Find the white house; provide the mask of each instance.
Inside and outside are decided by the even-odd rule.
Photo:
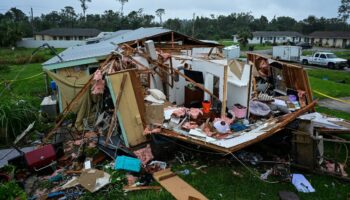
[[[348,31],[315,31],[309,35],[310,41],[312,45],[327,47],[345,48],[346,47],[350,46],[350,32]]]
[[[249,39],[249,44],[258,44],[271,43],[275,43],[279,44],[289,42],[305,42],[309,41],[307,37],[297,32],[287,31],[257,31],[252,33],[253,37],[250,41]],[[238,43],[238,35],[233,35],[233,42]]]

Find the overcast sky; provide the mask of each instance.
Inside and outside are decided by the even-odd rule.
[[[198,16],[210,16],[211,14],[218,15],[222,14],[225,15],[235,12],[250,12],[256,17],[264,15],[271,19],[275,16],[289,16],[300,20],[305,18],[310,15],[314,15],[318,17],[337,17],[337,10],[340,4],[340,0],[129,0],[129,2],[125,4],[124,13],[141,8],[143,8],[145,13],[152,14],[154,15],[155,10],[159,8],[163,8],[166,10],[166,14],[164,18],[192,18],[194,12]],[[3,13],[12,7],[17,7],[27,14],[30,12],[30,7],[32,7],[34,11],[34,15],[37,16],[43,13],[48,13],[54,10],[59,10],[65,6],[70,6],[74,7],[77,13],[82,13],[79,0],[0,0],[0,12]],[[92,13],[103,13],[103,11],[111,9],[114,10],[120,10],[120,3],[116,0],[92,0],[92,2],[88,4],[87,14]]]

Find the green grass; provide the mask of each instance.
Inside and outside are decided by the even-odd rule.
[[[247,51],[249,48],[249,46],[254,46],[254,50],[263,50],[272,49],[272,46],[271,45],[263,44],[251,44],[244,47],[240,47],[241,51]],[[220,40],[219,43],[225,46],[240,45],[237,43],[235,43],[231,40]]]
[[[9,49],[0,49],[0,139],[0,145],[5,146],[17,135],[23,131],[28,125],[30,123],[36,120],[42,99],[45,95],[45,84],[44,77],[42,74],[42,69],[41,62],[45,61],[53,56],[47,49],[41,50],[37,52],[36,57],[29,62],[32,53],[34,49],[24,49],[20,48],[13,51]],[[35,128],[41,131],[42,123],[36,123]],[[8,82],[15,79],[17,80],[13,82]]]
[[[327,95],[334,97],[349,97],[350,95],[350,73],[342,71],[338,71],[326,69],[312,69],[314,70],[309,70],[307,71],[308,73],[311,86],[312,90],[316,90]],[[321,99],[327,98],[316,93],[313,93],[314,97]]]
[[[8,73],[0,73],[0,83],[7,80],[11,80],[15,79],[16,75],[19,73],[17,81],[12,83],[9,89],[5,88],[3,83],[0,86],[0,91],[4,91],[0,98],[0,102],[4,101],[9,100],[9,98],[26,100],[32,102],[34,106],[39,106],[41,99],[45,94],[45,87],[44,76],[40,75],[28,80],[20,80],[42,73],[42,67],[40,63],[35,64],[19,65],[10,66]]]
[[[234,43],[233,40],[227,40],[229,39],[225,40],[221,40],[218,42],[222,45],[227,46],[237,45],[237,43]]]
[[[184,176],[182,175],[179,176],[209,199],[225,199],[223,200],[247,199],[278,200],[278,191],[291,191],[297,193],[301,199],[330,200],[333,199],[346,199],[347,195],[350,191],[350,189],[347,184],[333,178],[311,174],[306,172],[296,171],[291,171],[297,173],[302,173],[309,180],[316,191],[315,193],[306,194],[298,193],[292,184],[288,182],[275,183],[275,184],[263,182],[254,176],[238,163],[231,163],[223,161],[219,156],[209,161],[205,161],[199,165],[204,164],[209,167],[203,169],[206,173],[195,169],[193,166],[193,162],[182,165],[177,165],[172,168],[174,172],[185,169],[189,169],[192,174]],[[131,193],[128,195],[128,199],[135,200],[153,200],[151,199],[163,200],[174,199],[164,188],[161,192],[151,191],[144,191]],[[242,178],[233,174],[233,171],[237,172],[242,175]],[[262,169],[257,172],[259,174],[266,170]],[[206,155],[202,155],[204,158]]]
[[[25,48],[17,48],[14,50],[7,48],[0,48],[0,64],[3,65],[12,65],[25,64],[29,62],[34,63],[41,63],[49,59],[55,55],[56,54],[52,53],[49,49],[42,49],[37,52],[32,58],[31,55],[35,49]],[[63,51],[65,49],[56,49],[56,52],[59,53]]]

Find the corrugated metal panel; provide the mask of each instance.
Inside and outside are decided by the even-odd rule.
[[[127,32],[107,40],[97,43],[78,46],[71,47],[59,54],[63,60],[62,64],[66,62],[75,60],[88,58],[99,57],[107,55],[116,48],[115,44],[119,44],[136,40],[153,36],[169,32],[171,32],[171,30],[158,27],[154,27],[152,28],[140,28],[133,31]],[[57,56],[49,60],[42,64],[45,66],[53,64],[59,63],[60,61]]]

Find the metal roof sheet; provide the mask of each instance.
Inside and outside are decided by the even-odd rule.
[[[158,27],[153,27],[151,28],[141,28],[118,35],[115,37],[102,41],[98,43],[88,44],[77,46],[70,47],[65,50],[59,54],[63,61],[61,62],[57,56],[54,57],[42,64],[45,66],[58,63],[63,63],[69,61],[89,58],[96,57],[100,57],[108,55],[112,51],[116,49],[116,45],[119,44],[136,40],[146,38],[165,33],[171,32],[171,30]]]

